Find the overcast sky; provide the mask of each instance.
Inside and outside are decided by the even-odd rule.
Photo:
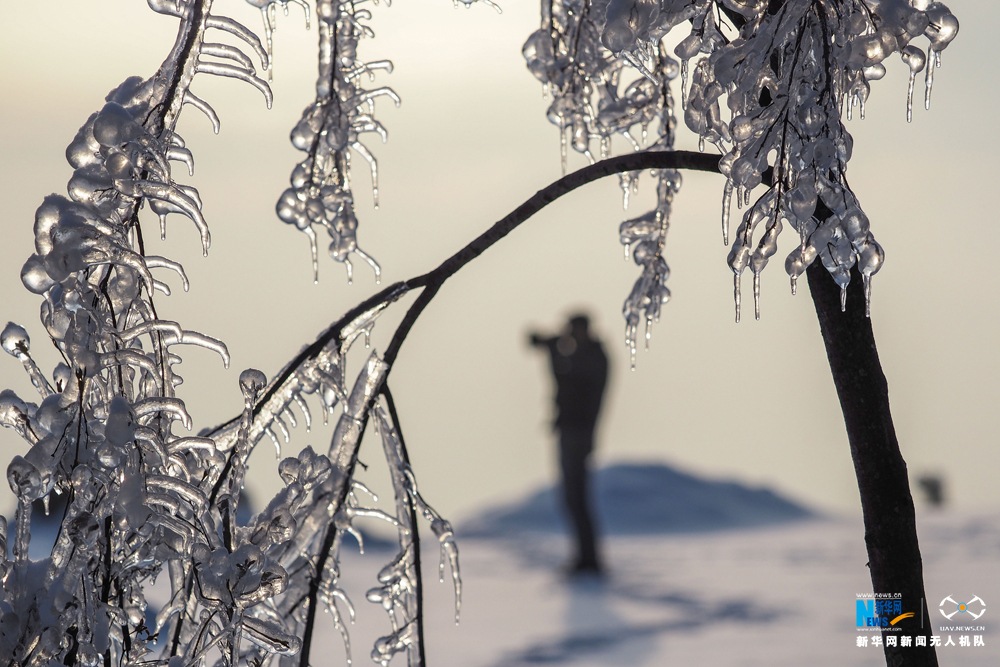
[[[442,511],[457,518],[552,479],[555,469],[546,360],[525,345],[529,330],[554,330],[573,309],[588,308],[611,356],[612,378],[596,456],[600,461],[656,459],[705,475],[765,484],[823,511],[856,512],[860,506],[847,441],[808,289],[792,298],[781,260],[796,240],[785,234],[777,257],[763,274],[762,319],[733,323],[732,280],[720,234],[721,177],[687,173],[673,215],[666,253],[673,296],[634,372],[629,372],[620,309],[639,269],[623,261],[617,225],[652,205],[649,178],[625,215],[615,179],[593,184],[558,201],[453,278],[423,315],[400,353],[391,381],[422,493]],[[905,123],[906,67],[893,57],[886,78],[874,84],[865,120],[848,123],[856,145],[848,176],[888,257],[874,284],[872,315],[901,447],[913,478],[927,472],[943,473],[953,504],[967,509],[999,507],[998,463],[997,246],[994,232],[998,176],[994,64],[1000,52],[991,32],[990,2],[950,2],[963,27],[938,69],[930,113],[917,106],[912,124]],[[484,6],[456,11],[447,0],[374,6],[376,39],[361,43],[362,59],[392,58],[397,69],[376,82],[394,87],[404,102],[398,111],[385,97],[377,102],[377,116],[389,130],[388,145],[367,141],[379,158],[381,207],[372,211],[368,170],[356,159],[354,178],[362,247],[383,264],[383,284],[427,271],[560,174],[558,131],[546,121],[540,86],[525,68],[520,47],[539,22],[537,4],[504,1],[502,16]],[[147,219],[149,251],[183,261],[193,286],[156,300],[159,315],[226,341],[234,361],[226,372],[215,355],[195,347],[183,351],[181,395],[200,429],[236,414],[242,402],[236,379],[250,365],[271,376],[330,322],[377,289],[370,270],[360,263],[351,287],[342,266],[321,256],[320,283],[313,286],[306,237],[278,221],[273,207],[299,157],[287,134],[313,96],[315,31],[305,32],[301,9],[293,7],[275,34],[275,105],[268,111],[259,92],[244,84],[200,75],[192,89],[215,106],[223,121],[219,137],[197,110],[186,109],[178,128],[196,158],[196,177],[174,176],[199,188],[214,242],[205,260],[192,224],[172,215],[165,244],[155,239],[155,219]],[[151,76],[172,45],[177,20],[154,14],[139,0],[82,0],[6,6],[0,110],[0,193],[4,242],[0,248],[0,316],[27,326],[43,370],[57,363],[37,317],[40,300],[20,286],[19,269],[32,250],[32,213],[47,193],[63,192],[71,171],[63,157],[65,146],[110,90],[128,75]],[[265,439],[253,456],[252,484],[260,501],[278,488],[272,445]],[[0,359],[0,385],[37,401],[17,361]],[[259,29],[259,13],[242,3],[218,1],[215,8]],[[329,435],[298,428],[284,454],[309,444],[325,452]],[[381,351],[406,301],[378,325],[372,344]],[[360,456],[378,486],[380,449],[368,440]],[[12,430],[0,434],[3,461],[25,448]],[[682,127],[677,148],[695,148],[697,141]],[[0,507],[12,508],[13,496],[4,487]],[[586,163],[571,155],[571,170]]]

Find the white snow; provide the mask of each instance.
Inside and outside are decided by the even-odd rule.
[[[479,667],[540,664],[569,665],[718,665],[747,667],[780,665],[817,667],[885,665],[881,649],[856,647],[855,595],[872,592],[860,516],[799,520],[779,526],[700,532],[610,535],[605,543],[609,574],[604,580],[568,581],[559,570],[568,557],[568,542],[560,531],[532,531],[492,538],[469,538],[456,531],[463,565],[462,623],[454,626],[450,584],[435,584],[436,542],[425,537],[426,646],[429,667]],[[941,511],[917,513],[928,601],[935,628],[947,622],[936,608],[943,598],[982,598],[986,603],[984,647],[943,647],[937,650],[941,666],[994,666],[1000,663],[1000,641],[991,618],[1000,595],[1000,516]],[[364,595],[389,552],[370,550],[364,557],[345,547],[342,565],[345,588],[358,609],[358,623],[351,628],[355,664],[369,664],[366,654],[377,635],[387,633],[382,610],[364,602]],[[343,648],[331,625],[321,626],[312,664],[340,664]],[[701,482],[702,492],[720,483]],[[957,645],[961,633],[951,633]]]

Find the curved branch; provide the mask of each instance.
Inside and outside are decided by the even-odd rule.
[[[256,402],[253,412],[254,419],[266,403],[283,389],[283,385],[292,377],[303,363],[315,358],[333,341],[342,342],[342,333],[345,327],[363,313],[378,306],[396,301],[412,289],[425,288],[411,307],[395,332],[383,360],[391,366],[403,341],[422,311],[433,298],[444,281],[543,208],[557,199],[588,183],[613,174],[650,169],[686,169],[719,174],[719,156],[689,151],[648,151],[609,158],[569,174],[542,189],[475,239],[430,272],[388,286],[352,308],[322,333],[286,365]],[[235,417],[208,432],[214,434],[237,421],[240,417]]]
[[[273,380],[256,402],[253,411],[254,419],[271,398],[279,393],[302,365],[315,358],[332,342],[343,343],[343,330],[362,314],[376,307],[394,302],[414,288],[424,288],[406,314],[394,333],[383,360],[391,367],[403,342],[419,316],[446,280],[540,210],[560,197],[594,180],[617,173],[650,169],[687,169],[718,173],[720,156],[684,151],[649,151],[606,159],[565,176],[541,190],[482,234],[428,273],[390,285],[352,308],[322,333],[314,342],[293,358]],[[308,667],[319,589],[337,530],[332,521],[323,535],[314,574],[309,583],[306,625],[299,662],[301,667]],[[361,433],[346,472],[350,478],[353,474],[371,406],[371,400],[363,412]],[[213,502],[218,489],[232,469],[232,450],[211,494]],[[391,396],[384,380],[378,392],[386,396],[392,418],[398,430],[399,422]],[[346,483],[334,502],[337,509],[343,505],[350,486]],[[239,418],[235,418],[209,431],[217,434]],[[421,662],[423,662],[423,644],[421,640]]]
[[[648,151],[606,159],[567,175],[541,190],[431,272],[420,277],[424,280],[426,287],[407,313],[397,329],[385,353],[384,361],[392,367],[399,348],[422,311],[433,298],[444,281],[543,208],[560,197],[588,183],[611,174],[648,169],[687,169],[718,173],[720,156],[687,151]]]

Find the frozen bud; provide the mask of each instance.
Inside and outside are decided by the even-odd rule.
[[[660,12],[660,3],[655,0],[611,0],[607,7],[605,27],[601,37],[602,43],[610,50],[615,53],[634,48],[636,39],[654,22]]]
[[[870,223],[868,218],[861,209],[854,207],[846,212],[841,222],[841,225],[846,233],[849,240],[855,243],[862,241],[867,237],[870,227]]]
[[[642,266],[651,260],[656,254],[658,250],[658,241],[654,240],[646,240],[638,243],[633,251],[633,257],[636,264]]]
[[[255,369],[250,368],[242,372],[239,379],[240,386],[246,401],[252,403],[267,384],[266,376],[260,371]]]
[[[42,294],[48,290],[55,283],[48,274],[45,268],[44,263],[38,255],[32,254],[28,259],[23,266],[20,274],[22,282],[26,289],[35,294]]]
[[[886,72],[885,66],[880,63],[867,67],[863,70],[863,74],[866,80],[870,81],[879,80],[885,76]]]
[[[295,189],[289,188],[283,192],[276,205],[276,212],[278,216],[283,222],[295,225],[299,230],[304,230],[310,227],[310,220],[305,214],[305,200],[299,197]]]
[[[884,252],[881,246],[877,243],[873,237],[869,234],[865,242],[858,247],[858,267],[864,277],[870,277],[879,271],[884,261]]]
[[[797,114],[799,126],[806,136],[815,136],[821,131],[826,122],[827,117],[823,110],[817,105],[811,102],[804,105],[798,109]]]
[[[730,151],[719,160],[719,169],[722,175],[726,176],[730,176],[732,167],[737,157],[735,151]]]
[[[296,148],[303,151],[309,150],[316,136],[316,132],[311,126],[307,118],[303,118],[293,129],[290,136],[291,143]]]
[[[619,227],[620,242],[625,245],[629,245],[638,240],[647,239],[657,235],[660,228],[660,224],[657,218],[656,211],[649,211],[641,216],[624,222]]]
[[[679,43],[673,52],[682,60],[688,60],[698,54],[701,49],[702,43],[702,39],[699,35],[692,33]]]
[[[904,20],[904,28],[910,38],[923,34],[929,25],[930,20],[927,14],[923,11],[912,11]]]
[[[813,153],[814,157],[814,164],[820,169],[826,169],[830,167],[837,156],[837,149],[831,141],[824,137],[815,142]]]
[[[817,196],[813,184],[803,179],[798,185],[789,192],[788,197],[788,201],[791,209],[796,218],[800,220],[807,220],[812,217],[815,212],[817,204]]]
[[[112,102],[108,102],[94,121],[93,134],[98,143],[105,147],[116,146],[126,142],[134,140],[143,135],[144,131],[135,121],[127,110],[119,104]]]
[[[29,350],[30,342],[29,336],[24,328],[12,322],[9,322],[0,334],[0,346],[9,354],[23,360],[26,356]]]
[[[267,527],[267,533],[269,541],[273,544],[280,544],[285,542],[293,536],[297,523],[295,519],[287,508],[281,507],[274,511],[273,515]]]
[[[755,128],[752,119],[746,116],[739,116],[731,122],[731,133],[734,141],[741,143],[750,139],[755,133]]]
[[[733,272],[738,275],[742,273],[749,261],[751,253],[750,248],[735,241],[728,256],[727,261]]]
[[[89,512],[83,511],[66,524],[65,527],[67,536],[78,546],[86,548],[94,545],[101,534],[101,530],[100,525],[96,518]]]
[[[27,406],[12,390],[6,389],[0,392],[0,424],[6,427],[19,428],[23,428],[23,424],[27,418]]]
[[[119,180],[128,180],[132,178],[132,174],[136,167],[124,153],[120,152],[115,152],[108,157],[105,162],[105,167],[112,179]]]
[[[555,57],[553,51],[553,42],[552,37],[547,31],[539,30],[531,34],[522,49],[522,54],[527,62],[527,66],[534,76],[543,82],[547,82],[549,78],[549,72],[555,65]]]
[[[55,382],[56,390],[61,393],[68,387],[70,386],[73,376],[71,369],[64,363],[60,362],[53,371],[53,378]]]
[[[116,447],[121,447],[134,439],[136,424],[136,418],[127,400],[117,395],[110,402],[105,430],[105,437],[108,442]]]
[[[861,68],[880,62],[888,55],[885,51],[884,45],[877,35],[868,35],[857,39],[852,48],[852,65]]]
[[[83,667],[96,667],[103,663],[103,659],[98,651],[92,644],[87,643],[85,644],[80,644],[77,653],[77,664]]]
[[[40,471],[31,463],[18,454],[12,460],[8,467],[7,474],[8,482],[12,491],[23,501],[31,502],[44,496],[48,492],[44,485]]]
[[[88,467],[84,465],[78,465],[73,471],[71,475],[71,481],[76,494],[83,494],[88,486],[93,481],[93,475]]]
[[[855,36],[863,34],[868,26],[868,20],[865,14],[858,12],[853,14],[849,17],[846,25],[848,34]]]
[[[733,181],[734,185],[750,187],[752,181],[756,171],[754,164],[749,158],[742,156],[734,161],[731,168],[730,175]]]
[[[306,186],[311,182],[312,176],[312,160],[306,160],[294,166],[290,179],[293,188],[302,188]]]
[[[299,460],[293,457],[289,457],[281,461],[278,466],[278,471],[279,475],[286,485],[293,483],[299,478],[300,464]]]
[[[926,63],[926,56],[922,50],[913,45],[907,45],[901,52],[901,58],[907,65],[912,73],[915,74],[923,70]]]
[[[931,43],[931,50],[940,51],[946,48],[959,32],[959,24],[957,18],[943,5],[939,3],[933,3],[927,8],[928,25],[924,33]]]

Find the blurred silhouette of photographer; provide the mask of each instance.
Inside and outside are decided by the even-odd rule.
[[[602,571],[589,496],[589,460],[594,447],[594,435],[608,375],[608,359],[599,340],[591,336],[588,315],[577,314],[570,317],[563,333],[556,336],[546,337],[534,332],[530,336],[531,346],[547,349],[556,385],[554,429],[559,432],[559,455],[565,507],[577,540],[577,555],[568,567],[569,574],[598,574]]]

